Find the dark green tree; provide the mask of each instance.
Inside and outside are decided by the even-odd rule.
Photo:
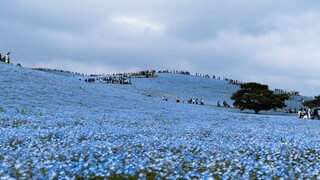
[[[281,108],[286,107],[285,100],[286,100],[290,97],[289,96],[285,94],[273,94],[273,91],[269,90],[267,85],[263,85],[258,83],[250,82],[252,83],[246,83],[241,85],[239,90],[234,93],[233,94],[230,99],[234,100],[233,106],[238,107],[241,111],[245,109],[254,110],[257,115],[261,110],[265,110],[267,111],[271,109]]]
[[[316,107],[320,107],[320,94],[319,96],[315,96],[315,99],[307,101],[305,101],[301,104],[304,106],[306,106],[312,108]]]

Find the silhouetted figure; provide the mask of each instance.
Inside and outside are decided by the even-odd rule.
[[[200,105],[204,105],[204,100],[202,98],[200,101]]]
[[[319,114],[317,109],[314,109],[313,116],[314,114],[314,119],[317,120],[319,119]]]
[[[10,52],[9,52],[4,56],[3,61],[6,63],[10,63],[10,59],[9,54],[10,56]]]
[[[7,54],[7,63],[11,64],[10,63],[10,55],[9,57],[10,53],[9,51]]]
[[[164,101],[168,101],[168,98],[165,96],[163,96],[162,99]]]

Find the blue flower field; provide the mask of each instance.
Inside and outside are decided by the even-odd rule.
[[[237,109],[216,107],[217,101],[232,103],[229,98],[239,87],[225,81],[178,74],[157,74],[159,78],[140,78],[132,79],[132,85],[89,83],[80,80],[81,76],[38,71],[22,67],[0,63],[0,167],[0,179],[88,179],[92,178],[125,179],[266,179],[320,179],[320,121],[300,120],[296,115],[279,112],[262,112],[258,116],[250,111],[241,112]],[[181,101],[190,98],[204,99],[206,105],[197,105],[174,102],[178,95]],[[289,100],[288,105],[299,107],[299,102]],[[162,101],[161,96],[167,96],[169,101]]]

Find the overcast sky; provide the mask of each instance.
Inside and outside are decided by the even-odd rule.
[[[300,91],[303,95],[320,95],[320,1],[316,0],[168,0],[49,0],[2,0],[0,15],[0,51],[3,55],[10,50],[12,62],[21,64],[28,67],[42,67],[55,68],[85,73],[100,73],[133,72],[138,70],[151,69],[161,70],[166,69],[188,70],[192,73],[206,73],[241,80],[247,82],[253,81],[268,84],[270,88],[279,88]]]

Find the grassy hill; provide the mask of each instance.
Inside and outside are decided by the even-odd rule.
[[[238,110],[215,107],[217,101],[229,100],[230,95],[239,88],[224,81],[174,74],[159,74],[159,78],[149,79],[133,79],[133,85],[86,83],[75,77],[37,71],[17,66],[0,63],[0,85],[1,89],[0,104],[0,177],[5,179],[12,178],[24,178],[31,179],[100,178],[98,177],[145,179],[162,178],[175,179],[179,178],[192,179],[229,178],[236,179],[261,178],[265,179],[283,177],[288,179],[317,177],[319,173],[320,151],[319,129],[320,125],[318,121],[303,121],[293,116],[276,113],[267,113],[260,115],[239,112]],[[176,95],[182,100],[191,97],[205,99],[206,106],[175,103]],[[169,97],[168,101],[160,100],[163,95]]]

